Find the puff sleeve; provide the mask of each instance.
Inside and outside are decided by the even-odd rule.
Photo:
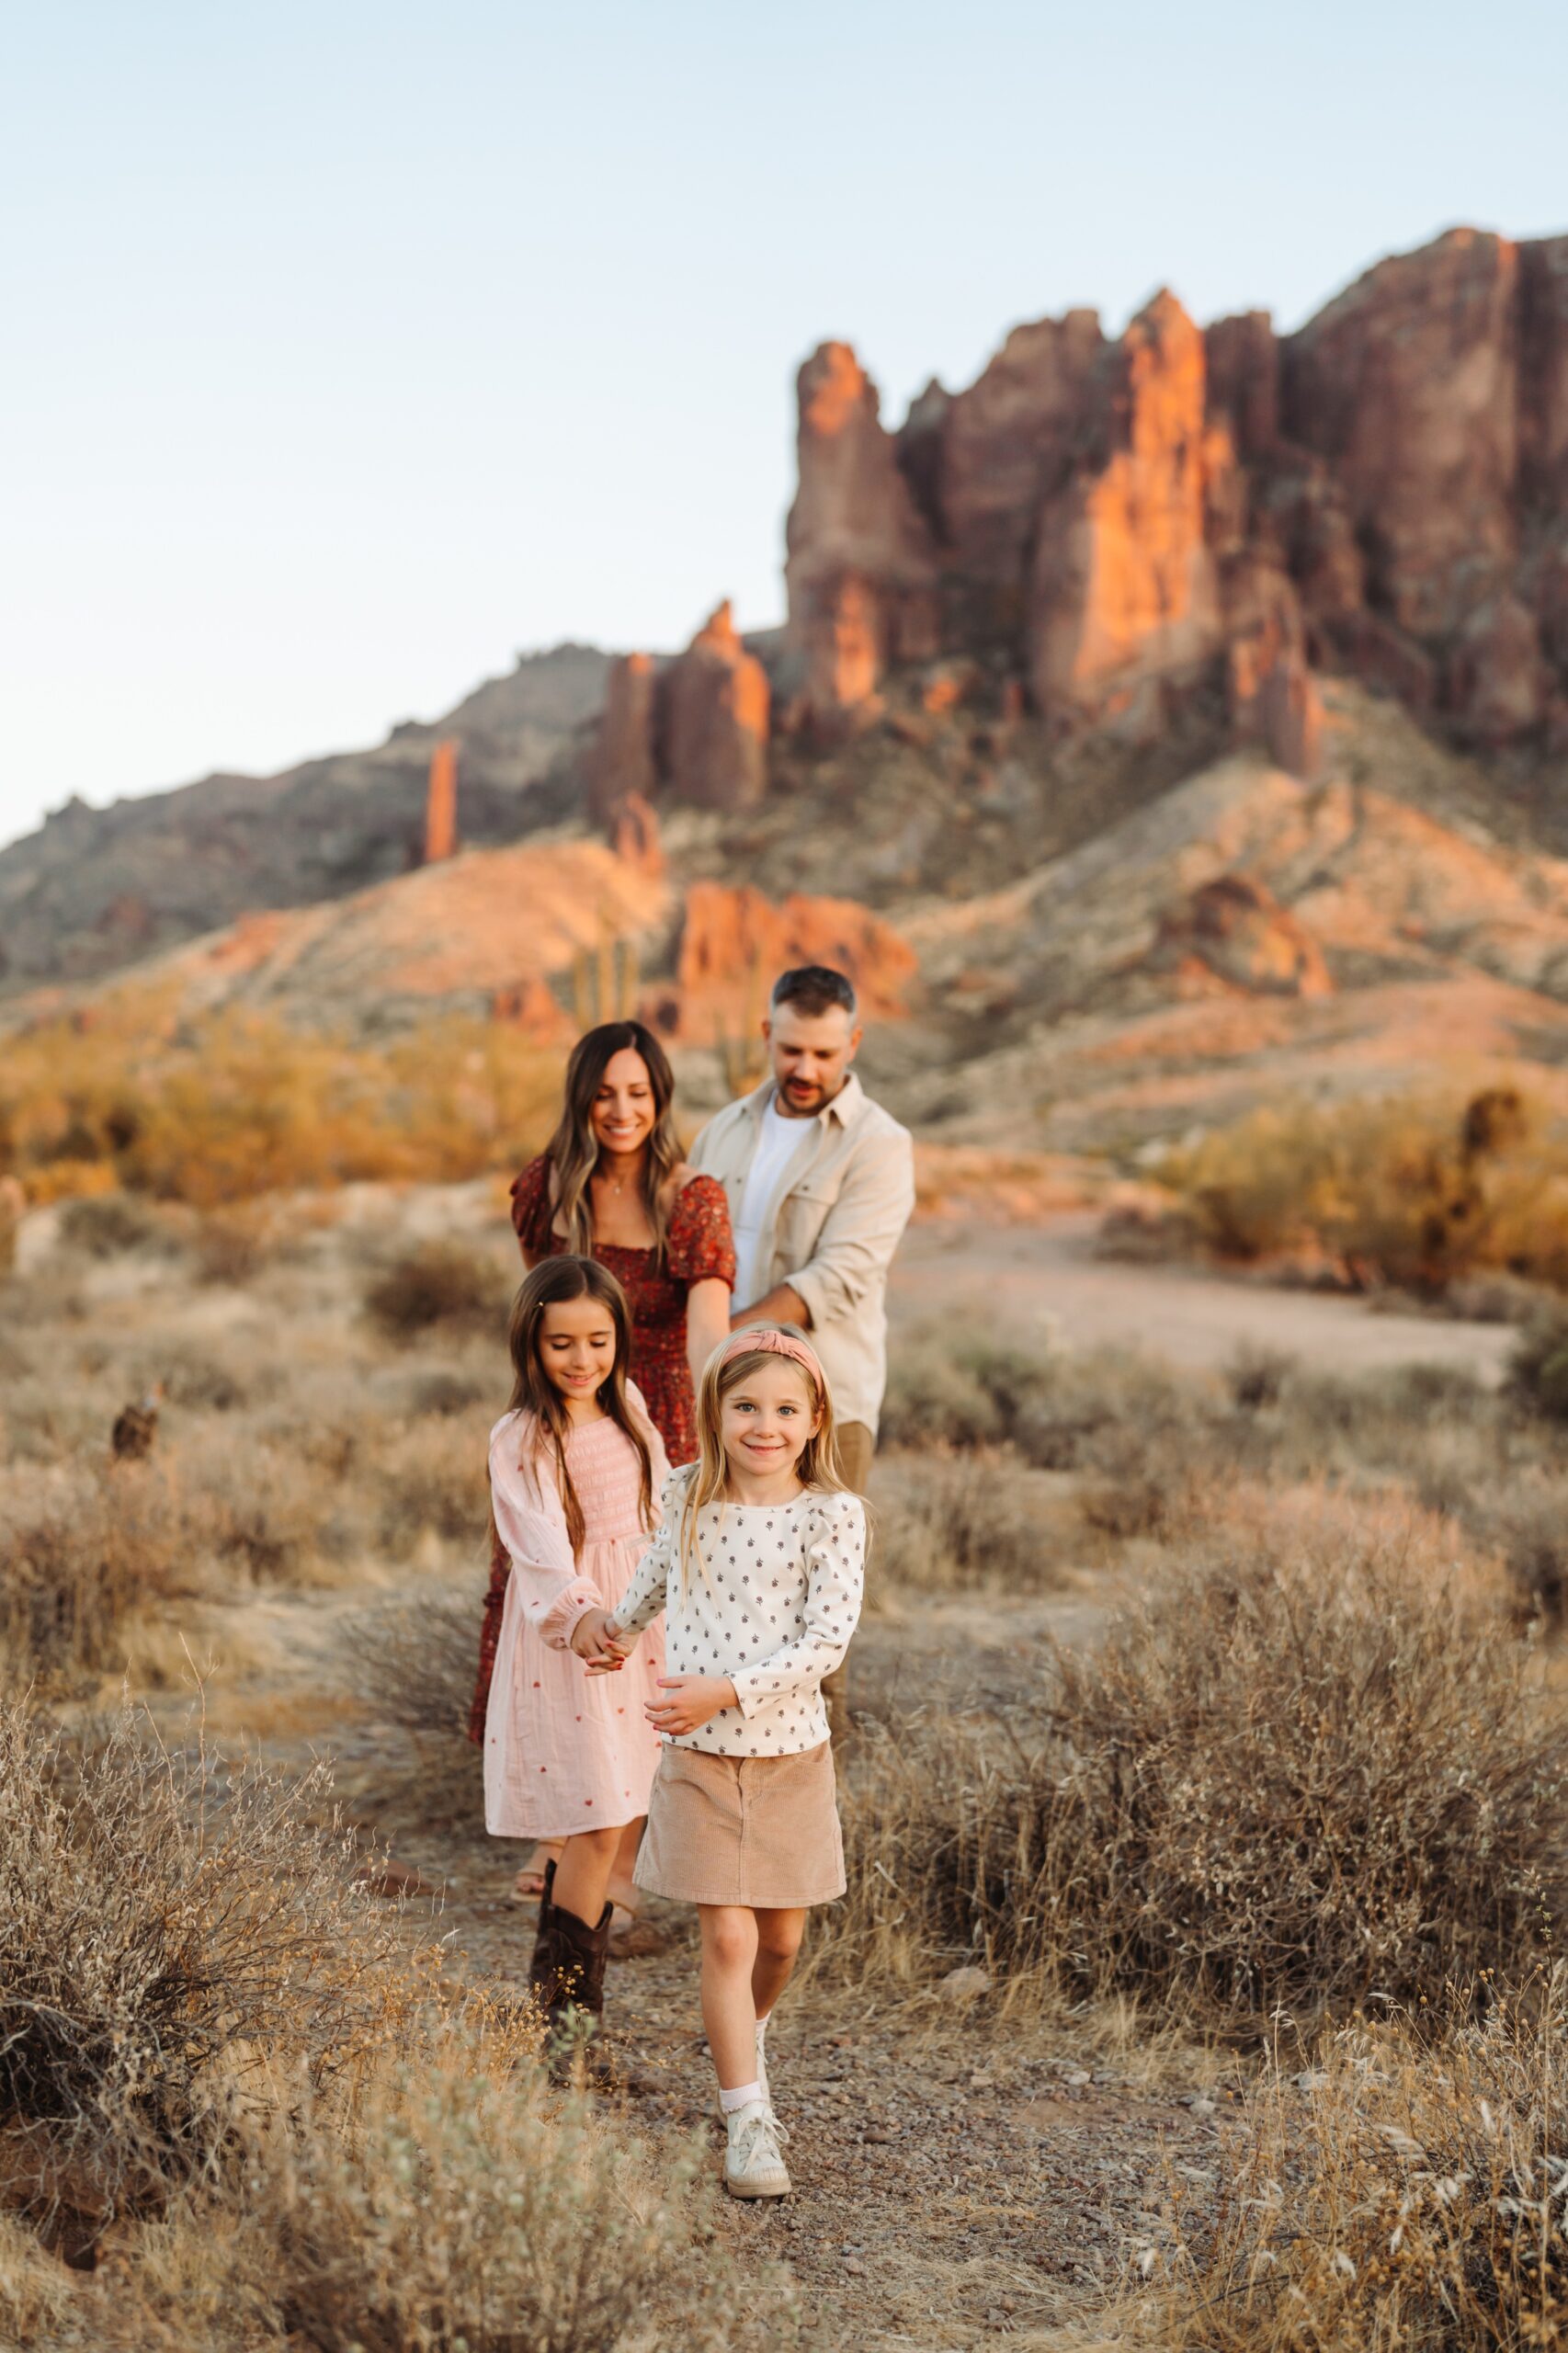
[[[719,1279],[733,1291],[736,1274],[736,1259],[727,1200],[722,1185],[714,1177],[699,1175],[689,1179],[673,1205],[667,1238],[666,1261],[670,1273],[688,1289],[699,1280]]]

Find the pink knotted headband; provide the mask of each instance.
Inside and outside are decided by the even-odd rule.
[[[737,1329],[722,1349],[719,1360],[722,1364],[740,1355],[757,1351],[776,1354],[798,1362],[812,1377],[821,1397],[829,1395],[828,1385],[819,1359],[808,1342],[797,1336],[768,1325]]]

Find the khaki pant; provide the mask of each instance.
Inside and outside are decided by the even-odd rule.
[[[839,1425],[836,1433],[839,1475],[850,1491],[865,1495],[875,1450],[875,1437],[868,1426],[852,1421]],[[846,1662],[824,1679],[822,1689],[828,1707],[830,1723],[835,1733],[845,1728],[847,1706]],[[869,1573],[870,1547],[868,1536],[867,1568]]]

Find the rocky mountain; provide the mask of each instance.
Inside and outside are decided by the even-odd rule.
[[[13,1020],[72,1002],[117,965],[194,1008],[244,1003],[359,1031],[419,1024],[443,1007],[568,1035],[597,973],[661,1025],[699,1097],[756,1012],[764,968],[820,957],[853,971],[879,1026],[879,1083],[929,1133],[1127,1147],[1278,1093],[1409,1077],[1440,1060],[1529,1069],[1555,1101],[1567,1066],[1568,822],[1568,236],[1523,244],[1457,230],[1419,252],[1380,264],[1293,335],[1256,313],[1200,327],[1162,292],[1115,338],[1086,311],[1019,327],[967,390],[930,386],[894,431],[851,348],[828,342],[800,370],[799,486],[787,528],[787,626],[744,641],[722,603],[678,655],[562,648],[483,688],[438,723],[266,782],[220,778],[154,801],[66,812],[0,858],[0,942]]]
[[[459,835],[469,843],[505,842],[570,806],[572,787],[551,797],[551,772],[602,703],[609,658],[589,647],[568,645],[520,659],[511,676],[483,684],[437,722],[399,725],[380,747],[312,760],[271,779],[216,774],[188,787],[92,809],[79,800],[51,814],[39,831],[0,851],[0,993],[12,994],[42,982],[92,979],[251,910],[296,906],[336,898],[407,870],[421,859],[433,751],[444,740],[459,746]]]

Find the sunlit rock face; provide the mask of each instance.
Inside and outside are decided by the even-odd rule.
[[[809,718],[827,726],[869,700],[889,664],[927,658],[939,649],[936,562],[929,533],[898,461],[895,444],[881,424],[878,392],[846,344],[830,341],[818,348],[799,373],[798,491],[788,520],[786,577],[790,634],[806,659],[804,699]]]
[[[767,793],[770,692],[766,671],[745,650],[734,628],[729,601],[721,604],[660,683],[660,764],[676,797],[698,806],[736,811],[755,806]]]
[[[824,343],[800,371],[800,486],[789,525],[790,629],[807,665],[806,715],[846,722],[873,705],[889,666],[937,654],[978,655],[1048,718],[1156,731],[1179,696],[1212,681],[1226,686],[1241,733],[1263,737],[1294,772],[1314,764],[1312,667],[1347,671],[1481,743],[1568,732],[1568,236],[1524,244],[1459,229],[1415,253],[1380,263],[1294,335],[1278,337],[1267,313],[1249,312],[1201,329],[1163,291],[1112,341],[1088,310],[1016,327],[972,386],[954,393],[930,383],[895,437],[881,426],[877,392],[846,344]]]
[[[1172,295],[1162,292],[1132,324],[1095,381],[1096,406],[1082,455],[1063,484],[1040,507],[1027,625],[1029,674],[1038,705],[1096,710],[1110,693],[1149,677],[1192,669],[1223,643],[1218,571],[1205,535],[1205,359],[1202,335]]]
[[[661,796],[716,810],[737,811],[756,806],[767,791],[770,690],[766,670],[743,646],[727,600],[714,610],[683,654],[659,672],[651,655],[637,652],[619,660],[609,674],[606,704],[585,767],[588,813],[615,833],[629,808],[646,808]]]

